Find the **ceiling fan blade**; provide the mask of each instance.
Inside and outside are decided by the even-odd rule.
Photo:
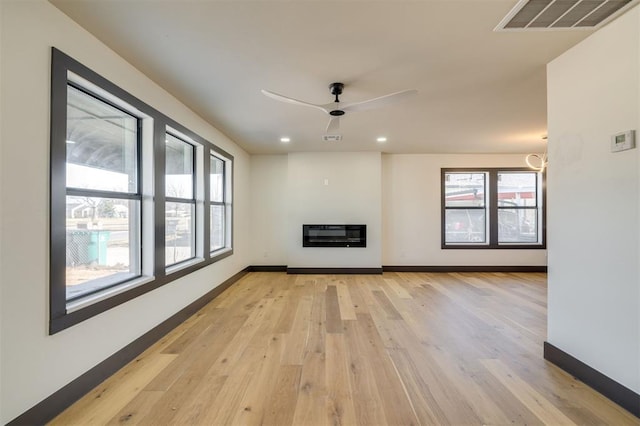
[[[406,90],[390,94],[364,101],[350,104],[344,106],[341,109],[346,112],[362,111],[381,107],[391,103],[393,103],[412,96],[416,95],[418,91],[414,89],[412,90]]]
[[[323,105],[319,105],[310,103],[292,98],[282,95],[266,90],[262,89],[261,92],[266,96],[279,101],[288,103],[296,105],[311,107],[321,110],[328,114],[328,112]]]
[[[326,133],[329,134],[335,133],[339,131],[340,127],[340,118],[338,117],[332,117],[329,122],[326,129]]]

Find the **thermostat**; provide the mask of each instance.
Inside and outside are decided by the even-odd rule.
[[[635,130],[628,130],[630,131],[623,132],[616,134],[611,137],[611,152],[618,152],[635,148]]]

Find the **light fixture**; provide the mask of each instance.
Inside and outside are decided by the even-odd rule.
[[[547,150],[545,147],[545,152],[542,154],[535,154],[537,153],[528,154],[525,159],[526,163],[530,168],[539,172],[544,172],[548,164]],[[547,139],[547,136],[543,136],[542,138],[546,143]]]
[[[66,143],[69,144],[75,144],[76,142],[72,140],[66,140]]]
[[[379,143],[383,143],[387,141],[387,138],[383,136],[379,137],[375,140]]]
[[[284,143],[288,143],[292,140],[288,137],[281,137],[280,140],[280,142]]]

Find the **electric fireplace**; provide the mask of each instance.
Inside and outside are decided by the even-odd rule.
[[[303,247],[366,247],[366,225],[341,225],[329,224],[317,225],[303,224]]]

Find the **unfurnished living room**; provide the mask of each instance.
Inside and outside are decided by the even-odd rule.
[[[640,425],[640,156],[636,141],[640,127],[640,0],[0,0],[0,425],[506,425]]]

